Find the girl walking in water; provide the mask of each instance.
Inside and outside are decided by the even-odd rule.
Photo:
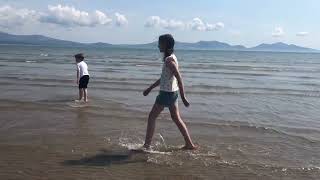
[[[143,92],[143,96],[147,96],[151,90],[160,85],[160,91],[158,95],[151,111],[149,114],[148,121],[146,136],[145,140],[144,147],[145,148],[149,149],[150,147],[155,128],[155,120],[165,107],[169,108],[172,120],[174,121],[183,136],[185,141],[185,145],[182,149],[195,149],[195,146],[192,141],[185,123],[183,121],[180,116],[177,100],[178,96],[178,91],[180,91],[181,98],[185,106],[189,107],[190,104],[185,96],[183,83],[181,75],[178,68],[178,63],[177,58],[174,54],[174,47],[175,41],[171,34],[166,34],[159,37],[158,45],[160,52],[164,54],[163,61],[162,73],[160,78]]]

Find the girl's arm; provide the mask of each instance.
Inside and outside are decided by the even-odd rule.
[[[156,81],[142,93],[144,94],[142,95],[147,96],[151,91],[151,90],[160,85],[160,78]]]
[[[176,63],[175,62],[175,61],[171,58],[166,61],[166,64],[170,69],[176,78],[178,82],[179,90],[180,92],[181,98],[185,106],[188,107],[190,104],[187,99],[185,95],[183,81],[180,73]]]

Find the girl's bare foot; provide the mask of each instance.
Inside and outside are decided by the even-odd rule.
[[[147,150],[151,149],[150,146],[151,145],[144,144],[142,148],[142,149],[146,149]]]
[[[197,150],[198,148],[198,146],[192,144],[190,145],[186,145],[181,148],[183,150]]]

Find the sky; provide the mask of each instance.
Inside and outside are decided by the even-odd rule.
[[[0,31],[16,34],[38,34],[60,39],[82,42],[104,42],[116,44],[131,44],[148,43],[156,40],[160,34],[171,33],[177,41],[190,42],[196,42],[201,40],[210,41],[214,40],[236,45],[240,44],[250,47],[263,43],[270,43],[281,42],[313,48],[320,49],[320,9],[320,0],[196,0],[164,0],[160,1],[144,0],[27,0],[0,0]]]

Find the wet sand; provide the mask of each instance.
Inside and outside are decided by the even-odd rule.
[[[162,142],[156,134],[154,145],[155,153],[133,153],[130,148],[142,145],[145,128],[145,115],[128,109],[119,104],[113,103],[105,103],[105,116],[90,115],[91,107],[75,108],[68,106],[55,106],[45,103],[24,103],[11,101],[1,106],[0,153],[0,179],[7,179],[112,179],[241,179],[318,179],[320,172],[318,168],[300,168],[300,161],[294,164],[294,160],[287,160],[280,163],[276,156],[284,160],[284,156],[290,156],[296,151],[282,149],[280,136],[265,129],[252,130],[248,129],[244,132],[248,137],[231,137],[226,135],[228,130],[230,134],[241,126],[230,127],[207,125],[208,131],[204,131],[203,125],[188,123],[189,128],[191,128],[194,139],[200,146],[199,150],[193,151],[182,151],[177,149],[183,144],[181,135],[177,133],[174,125],[168,118],[168,114],[163,114],[158,123],[157,132],[162,134],[166,142]],[[319,142],[307,142],[301,139],[301,143],[305,143],[305,148],[310,148],[316,154],[319,150]],[[264,146],[259,146],[259,139],[248,141],[249,136],[263,132]],[[265,145],[269,140],[273,140],[272,148],[268,149]],[[218,135],[220,131],[224,131],[224,135]],[[277,153],[268,157],[267,153]],[[278,139],[279,143],[275,143],[274,139]],[[256,158],[253,153],[257,153]],[[264,158],[261,154],[266,154]],[[113,124],[117,124],[116,128]]]

